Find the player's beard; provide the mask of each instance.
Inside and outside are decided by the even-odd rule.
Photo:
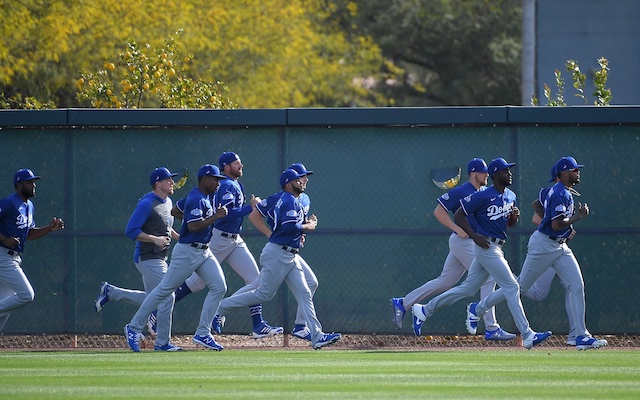
[[[22,186],[21,196],[26,199],[35,197],[35,193],[36,189],[35,186],[31,188]]]

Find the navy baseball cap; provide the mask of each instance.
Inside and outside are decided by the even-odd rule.
[[[562,171],[575,169],[576,168],[581,168],[585,166],[583,165],[578,164],[575,158],[571,157],[567,156],[569,157],[564,157],[559,160],[556,164],[555,167],[557,174],[560,174]]]
[[[20,182],[22,182],[41,179],[41,177],[39,176],[34,175],[34,173],[29,169],[20,169],[15,173],[14,178],[14,185]]]
[[[551,169],[551,177],[548,182],[554,182],[557,178],[556,165],[554,164]]]
[[[209,164],[205,164],[199,169],[198,174],[198,178],[201,178],[205,176],[211,176],[219,178],[224,178],[224,176],[220,174],[220,171],[218,167],[214,165]]]
[[[295,163],[288,167],[294,170],[301,176],[314,174],[313,173],[315,172],[306,169],[306,167],[301,163]]]
[[[285,185],[290,182],[299,179],[299,178],[304,175],[300,175],[293,169],[288,169],[284,171],[283,171],[280,178],[280,186],[284,188]]]
[[[232,152],[224,152],[219,158],[219,165],[221,170],[223,169],[225,165],[230,164],[235,161],[240,159],[238,155],[236,153]]]
[[[468,173],[475,172],[484,172],[484,173],[488,172],[488,168],[485,161],[481,158],[474,158],[469,162],[468,167]]]
[[[488,167],[488,171],[490,175],[492,175],[501,170],[503,170],[514,166],[516,164],[514,163],[509,163],[503,158],[497,158],[493,160],[492,160]]]
[[[158,167],[160,168],[157,168],[151,173],[150,178],[150,182],[151,186],[153,186],[155,182],[174,177],[178,175],[177,173],[171,173],[167,168],[163,167]]]

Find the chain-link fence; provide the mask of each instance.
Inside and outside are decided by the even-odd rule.
[[[640,127],[633,125],[580,126],[576,124],[535,126],[435,126],[211,127],[87,128],[37,128],[3,129],[0,180],[3,197],[13,193],[12,178],[15,171],[26,166],[41,176],[34,201],[36,222],[41,227],[54,216],[65,218],[66,230],[27,244],[22,266],[36,290],[35,302],[13,313],[3,334],[45,333],[118,334],[137,309],[126,303],[110,303],[97,315],[92,306],[102,280],[125,288],[143,288],[140,275],[132,263],[133,244],[123,232],[138,199],[149,190],[148,176],[159,165],[190,176],[186,186],[176,191],[174,201],[186,195],[195,182],[194,174],[203,163],[216,163],[222,151],[237,151],[245,167],[241,180],[248,194],[265,197],[279,190],[278,179],[281,171],[292,162],[302,162],[313,171],[307,190],[319,222],[317,231],[309,233],[302,255],[313,268],[320,282],[314,299],[317,312],[325,330],[367,334],[395,334],[389,298],[403,295],[439,274],[446,256],[448,232],[432,217],[437,198],[445,191],[432,183],[431,170],[444,167],[461,167],[461,183],[467,179],[466,164],[473,156],[489,160],[499,156],[515,162],[513,186],[523,217],[511,231],[504,251],[516,275],[525,259],[527,238],[533,231],[530,204],[547,181],[551,165],[562,156],[571,155],[584,165],[577,201],[588,202],[593,215],[575,225],[579,234],[570,243],[582,268],[586,287],[587,325],[593,334],[640,333],[640,321],[636,305],[640,278],[637,266],[640,249],[640,213],[634,206],[640,194],[640,183],[635,173],[640,145]],[[522,299],[533,329],[566,333],[568,327],[562,289],[555,281],[548,299],[540,303]],[[437,311],[422,330],[427,334],[463,334],[466,300]],[[193,333],[205,293],[196,293],[175,304],[173,331],[177,334]],[[296,303],[284,286],[272,301],[264,305],[265,318],[272,324],[292,329]],[[251,326],[248,309],[228,314],[224,333],[248,333]],[[242,235],[257,260],[266,240],[247,220]],[[505,303],[497,307],[497,316],[504,329],[516,331]],[[242,280],[224,263],[230,294],[242,286]],[[411,333],[409,315],[402,333]]]

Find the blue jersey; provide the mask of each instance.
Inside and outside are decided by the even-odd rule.
[[[552,219],[560,218],[565,220],[570,218],[574,213],[574,201],[571,193],[561,181],[552,186],[548,191],[543,203],[545,211],[543,219],[537,230],[550,237],[563,238],[568,238],[573,230],[571,225],[560,231],[554,231],[551,226]]]
[[[460,200],[478,191],[486,190],[484,186],[481,186],[480,189],[476,189],[469,181],[463,184],[454,188],[450,191],[444,194],[437,199],[438,202],[445,210],[454,214],[461,205]],[[467,216],[467,220],[474,231],[477,231],[477,222],[473,216]]]
[[[35,228],[35,222],[33,217],[34,211],[33,203],[28,198],[26,202],[16,193],[5,198],[0,201],[0,233],[5,236],[19,238],[19,244],[14,248],[10,249],[22,253],[24,250],[24,246],[30,229]],[[6,248],[2,243],[1,246]]]
[[[506,229],[509,215],[516,203],[516,196],[514,192],[505,187],[504,193],[499,193],[494,186],[490,186],[486,190],[476,192],[466,197],[460,201],[463,210],[467,216],[474,216],[478,224],[476,232],[481,235],[501,239],[506,239]]]
[[[171,229],[173,225],[174,219],[170,212],[172,207],[172,200],[168,197],[164,200],[152,192],[149,192],[140,199],[129,220],[125,231],[126,235],[132,240],[136,240],[140,233],[145,233],[157,236],[171,236]],[[147,242],[137,241],[134,253],[134,263],[140,260],[153,259],[166,259],[169,251],[169,244],[161,248],[152,243]]]
[[[280,245],[285,245],[296,248],[300,248],[300,243],[302,236],[302,225],[304,222],[304,214],[302,205],[298,199],[289,192],[284,192],[277,201],[273,209],[274,223],[273,233],[268,241]]]
[[[216,208],[220,206],[226,207],[228,212],[227,216],[218,220],[213,224],[215,228],[228,233],[237,234],[241,232],[242,228],[243,217],[251,213],[252,209],[251,205],[245,205],[245,195],[243,185],[236,180],[227,177],[220,181],[220,185],[214,196],[212,203]]]
[[[211,238],[212,228],[212,224],[199,231],[192,232],[187,228],[188,223],[209,218],[214,214],[214,209],[211,204],[209,197],[201,192],[196,186],[187,196],[184,205],[183,217],[179,242],[182,243],[197,243],[208,244]]]
[[[274,226],[274,218],[273,214],[275,205],[285,191],[281,191],[274,194],[263,200],[257,204],[256,209],[260,212],[262,216],[267,218],[267,223],[272,230]],[[298,198],[302,206],[304,216],[305,221],[309,215],[310,207],[310,200],[309,196],[304,193],[301,193]]]

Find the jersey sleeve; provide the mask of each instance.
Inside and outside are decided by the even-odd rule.
[[[143,198],[143,199],[139,201],[131,216],[129,220],[126,228],[125,233],[130,239],[135,241],[136,239],[142,231],[141,228],[142,226],[148,218],[151,212],[151,204]]]
[[[181,212],[184,213],[184,209],[186,200],[186,197],[183,198],[179,200],[175,203],[176,208]]]

